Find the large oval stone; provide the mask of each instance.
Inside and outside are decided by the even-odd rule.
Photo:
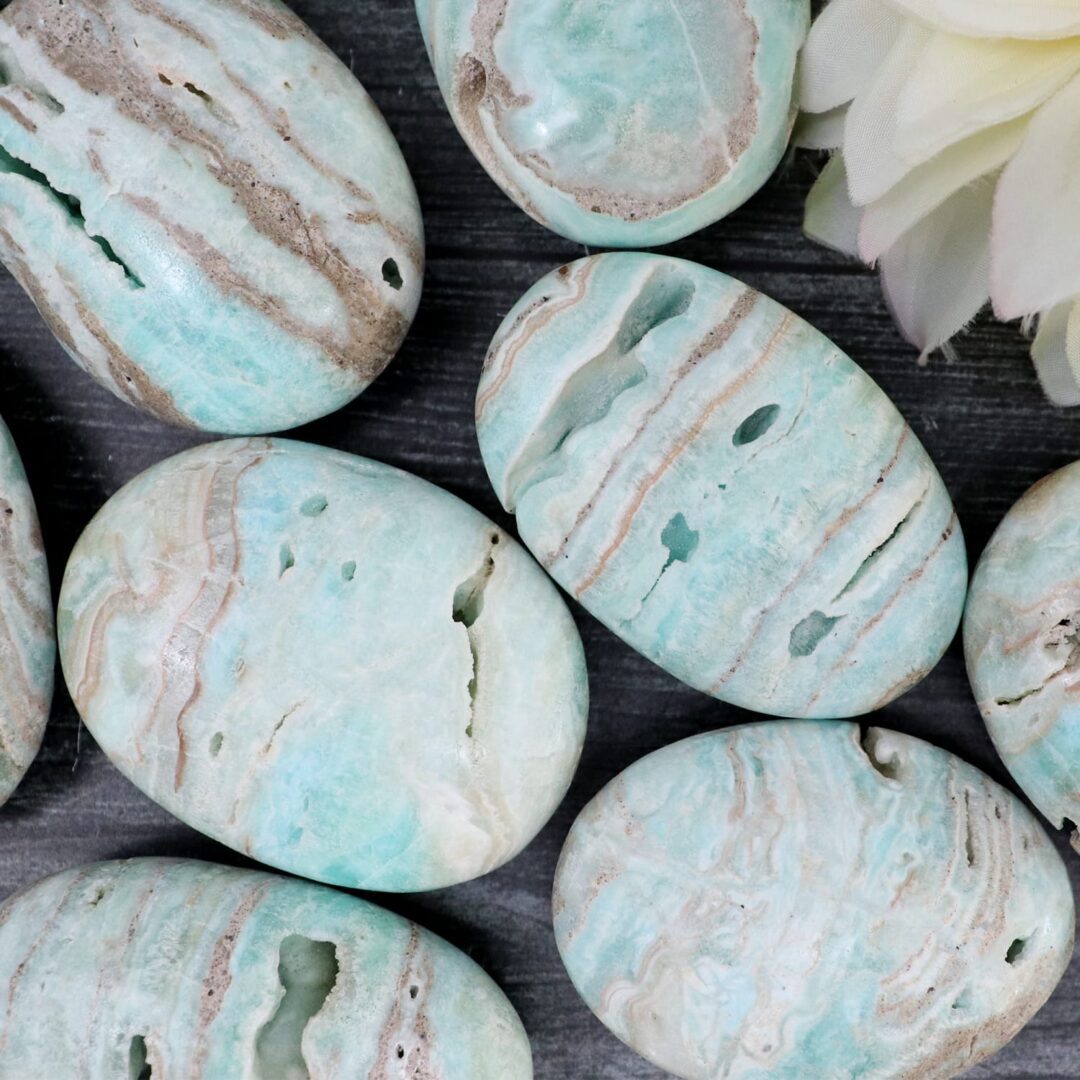
[[[442,887],[485,873],[516,855],[548,819],[567,789],[581,751],[587,712],[587,683],[582,648],[574,623],[550,581],[511,538],[466,504],[412,475],[351,455],[282,440],[234,440],[204,446],[158,464],[118,492],[90,524],[70,557],[60,599],[60,652],[69,690],[86,724],[113,762],[146,793],[193,827],[261,861],[309,877],[353,887],[405,891]]]
[[[543,224],[576,241],[603,246],[651,246],[675,240],[720,219],[754,194],[776,168],[786,148],[795,112],[792,97],[796,58],[809,24],[810,6],[805,0],[599,0],[416,0],[417,12],[439,85],[458,129],[488,173],[516,203]]]
[[[1017,799],[970,765],[917,739],[874,729],[862,741],[854,723],[778,721],[720,731],[683,741],[638,761],[593,798],[571,830],[557,872],[554,902],[556,937],[570,977],[587,1003],[616,1035],[659,1066],[682,1078],[881,1080],[952,1077],[994,1052],[1014,1036],[1047,999],[1071,960],[1074,901],[1063,862],[1035,818]]]
[[[771,714],[831,718],[856,715],[882,706],[915,684],[936,664],[955,633],[964,601],[967,556],[949,496],[922,446],[891,402],[867,375],[818,331],[772,300],[727,276],[694,264],[659,256],[623,253],[591,257],[562,268],[539,281],[507,316],[492,345],[477,394],[477,435],[488,472],[503,506],[516,513],[520,535],[560,584],[624,640],[680,679],[725,701]]]
[[[299,881],[185,860],[137,859],[70,870],[37,883],[0,906],[0,983],[6,1002],[0,1033],[5,1074],[14,1077],[169,1077],[298,1080],[309,1077],[438,1077],[447,1080],[531,1080],[530,1045],[515,1011],[497,986],[464,954],[418,926],[361,899]]]
[[[399,347],[418,305],[423,268],[423,234],[416,194],[397,145],[373,102],[343,64],[279,0],[66,0],[16,0],[0,14],[0,257],[31,296],[62,345],[81,367],[122,398],[176,424],[239,434],[282,430],[326,414],[354,398],[380,373]]]
[[[964,622],[964,640],[968,672],[981,713],[1001,758],[1036,807],[1058,827],[1080,825],[1080,612],[1080,465],[1078,461],[1047,477],[1030,489],[1005,516],[979,561],[974,574]],[[1074,846],[1080,847],[1080,834],[1073,833]]]
[[[31,764],[41,744],[52,700],[56,647],[49,577],[35,506],[18,452],[6,426],[0,419],[0,806],[7,800]]]

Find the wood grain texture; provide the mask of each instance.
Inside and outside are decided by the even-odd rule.
[[[419,189],[428,231],[430,269],[419,318],[401,354],[374,386],[344,411],[303,429],[298,437],[382,459],[441,484],[508,527],[480,464],[472,419],[474,392],[489,339],[510,307],[538,277],[584,250],[543,230],[507,200],[472,159],[442,106],[409,0],[293,0],[294,8],[360,76],[397,134]],[[1009,506],[1040,476],[1080,456],[1080,414],[1046,405],[1016,328],[982,322],[959,343],[959,360],[920,367],[893,328],[874,277],[801,238],[801,201],[813,177],[813,163],[799,156],[735,216],[666,250],[731,273],[779,299],[828,334],[872,374],[900,407],[938,465],[954,499],[974,559]],[[517,1006],[532,1038],[538,1080],[653,1080],[663,1075],[614,1040],[580,1002],[561,968],[550,926],[549,895],[558,850],[576,813],[605,782],[644,753],[686,736],[747,718],[685,687],[627,648],[578,609],[592,678],[593,703],[586,754],[570,795],[547,829],[523,855],[498,872],[470,885],[389,904],[463,947],[493,975]],[[20,446],[39,506],[55,584],[79,531],[109,494],[153,462],[201,440],[138,414],[74,368],[13,280],[0,271],[0,409]],[[189,854],[235,863],[234,856],[169,818],[126,781],[91,743],[61,691],[41,755],[17,794],[0,813],[0,897],[45,874],[88,860],[130,855]],[[933,740],[1008,783],[972,701],[957,644],[923,684],[875,717],[876,723]],[[1080,962],[1075,961],[1053,999],[1010,1046],[968,1075],[978,1078],[1068,1078],[1080,1075]],[[1080,860],[1061,839],[1075,887],[1080,884]]]

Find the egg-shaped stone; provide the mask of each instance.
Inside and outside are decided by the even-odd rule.
[[[916,436],[877,384],[823,335],[776,302],[727,276],[694,264],[656,255],[617,253],[582,259],[547,276],[526,293],[496,333],[481,379],[475,411],[484,462],[502,505],[516,514],[520,535],[561,586],[624,640],[678,678],[725,701],[776,715],[832,718],[857,715],[882,706],[915,684],[936,664],[956,631],[964,603],[967,555],[947,490]]]
[[[351,73],[279,0],[16,0],[0,14],[0,258],[23,286],[64,348],[83,369],[124,400],[180,425],[241,435],[290,428],[338,409],[366,388],[397,352],[418,305],[423,269],[423,232],[415,190],[399,149],[377,108]]]
[[[53,612],[48,571],[35,506],[19,454],[6,426],[0,419],[0,806],[8,799],[30,765],[40,747],[52,700],[56,651]]]
[[[432,1078],[443,1080],[531,1080],[530,1044],[512,1005],[487,975],[460,951],[417,925],[363,900],[307,883],[195,861],[148,858],[71,869],[35,884],[0,906],[0,986],[7,1006],[0,1020],[2,1075],[24,1079],[55,1077],[298,1080],[309,1077]]]
[[[797,56],[809,26],[809,0],[607,0],[416,0],[419,20],[437,80],[457,128],[484,168],[509,197],[539,222],[574,241],[608,247],[645,247],[674,241],[724,217],[754,194],[775,170],[786,149],[796,109],[792,92]]]
[[[1008,769],[1037,808],[1057,827],[1080,825],[1080,627],[1080,461],[1043,478],[1016,503],[1001,522],[975,568],[964,621],[964,641],[968,673],[981,712],[996,747]],[[1080,849],[1080,834],[1073,832],[1073,844]]]
[[[1075,908],[1065,866],[1040,824],[1018,799],[970,765],[918,739],[843,722],[779,721],[753,724],[691,738],[637,761],[588,803],[570,832],[555,878],[554,915],[558,946],[575,988],[609,1029],[652,1062],[686,1080],[825,1080],[946,1080],[1000,1049],[1046,1001],[1071,960]]]
[[[59,604],[60,652],[68,687],[85,724],[116,765],[149,796],[193,827],[258,860],[304,876],[352,887],[408,892],[451,885],[487,872],[516,855],[545,823],[567,790],[580,753],[587,715],[587,679],[579,633],[555,588],[518,543],[465,503],[415,476],[370,460],[300,443],[263,439],[226,441],[197,448],[154,466],[114,495],[86,529],[68,563]]]

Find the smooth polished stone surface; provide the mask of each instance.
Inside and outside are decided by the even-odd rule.
[[[153,467],[115,494],[84,532],[68,564],[59,604],[60,653],[68,687],[87,726],[116,765],[146,793],[193,827],[268,864],[315,879],[362,888],[409,892],[446,886],[483,874],[515,856],[547,821],[569,786],[584,739],[588,695],[583,650],[573,621],[554,587],[518,543],[465,503],[408,473],[351,455],[286,440],[230,440],[197,448]]]
[[[458,129],[485,169],[514,201],[542,224],[578,242],[613,247],[651,246],[676,240],[720,219],[747,200],[764,184],[784,155],[796,110],[792,100],[796,58],[810,23],[808,0],[517,0],[416,0],[419,20],[441,90]]]
[[[416,194],[400,151],[373,102],[345,66],[278,0],[16,0],[0,14],[0,257],[31,296],[57,338],[78,364],[117,395],[169,422],[240,435],[288,429],[340,408],[367,387],[396,353],[417,308],[423,270],[423,234]]]
[[[440,938],[366,901],[311,884],[201,862],[150,858],[99,864],[58,874],[30,887],[0,906],[0,984],[7,1006],[0,1020],[0,1073],[25,1080],[48,1077],[300,1080],[310,1077],[364,1077],[370,1080],[531,1080],[529,1041],[511,1004],[475,963]]]
[[[516,516],[521,536],[558,583],[625,641],[685,682],[726,701],[765,713],[830,718],[856,715],[881,707],[919,681],[938,661],[957,629],[966,590],[966,554],[948,492],[915,435],[876,383],[819,332],[775,302],[725,275],[691,263],[659,256],[623,253],[583,259],[544,277],[510,311],[493,342],[477,393],[477,422],[481,453],[499,499]]]
[[[573,825],[557,871],[554,899],[555,932],[569,975],[587,1003],[613,1032],[654,1063],[687,1080],[727,1077],[745,1080],[925,1080],[952,1077],[1004,1046],[1045,1002],[1070,962],[1075,909],[1065,866],[1040,825],[1018,799],[962,760],[910,736],[874,729],[861,741],[857,724],[777,720],[702,735],[660,750],[632,765],[596,796]]]
[[[34,759],[42,740],[52,698],[56,651],[53,613],[48,571],[34,502],[17,449],[6,426],[0,419],[0,806],[7,800]]]
[[[1055,826],[1075,828],[1080,820],[1080,620],[1080,461],[1047,476],[1031,488],[1006,515],[990,541],[975,570],[964,621],[964,642],[968,673],[981,712],[1000,756],[1032,802]],[[1080,834],[1074,831],[1072,844],[1080,850]]]

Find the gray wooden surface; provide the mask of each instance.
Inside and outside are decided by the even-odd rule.
[[[403,148],[418,185],[428,228],[429,273],[419,320],[398,359],[370,391],[343,412],[299,431],[298,437],[383,459],[441,484],[508,526],[481,467],[471,419],[474,390],[487,342],[510,305],[537,277],[584,250],[543,230],[507,201],[474,162],[444,111],[408,0],[294,0],[293,6],[354,70],[380,105]],[[974,559],[1007,507],[1038,477],[1080,455],[1080,412],[1054,411],[1041,395],[1016,328],[983,322],[959,343],[959,360],[920,368],[890,323],[873,276],[811,245],[800,236],[800,204],[814,171],[811,160],[797,157],[753,201],[731,218],[668,250],[727,271],[773,295],[828,333],[875,377],[905,413],[939,466],[953,495]],[[575,995],[561,968],[549,926],[549,892],[558,849],[576,812],[605,782],[638,757],[676,739],[744,719],[746,715],[684,688],[578,611],[591,669],[593,703],[588,744],[573,790],[549,826],[520,858],[484,880],[434,894],[381,901],[436,930],[476,958],[502,984],[530,1030],[539,1080],[643,1080],[661,1075],[607,1034]],[[78,532],[107,497],[143,468],[199,440],[164,427],[121,404],[78,371],[56,345],[15,283],[0,269],[0,408],[22,450],[39,505],[56,584]],[[239,863],[236,856],[171,819],[119,775],[81,728],[67,695],[60,689],[43,752],[18,793],[0,813],[0,897],[44,875],[85,861],[142,854],[188,855]],[[921,686],[876,717],[875,722],[931,739],[1008,783],[971,700],[957,644]],[[1080,962],[1075,962],[1051,1001],[1011,1046],[969,1074],[975,1078],[1080,1077]],[[1080,883],[1080,859],[1062,845],[1075,883]]]

